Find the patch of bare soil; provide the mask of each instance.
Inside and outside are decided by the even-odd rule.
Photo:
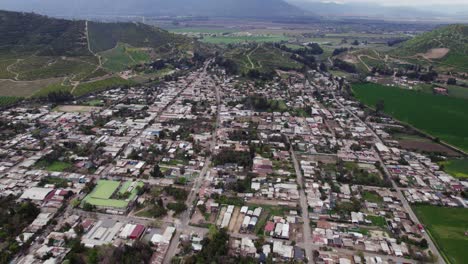
[[[436,49],[431,49],[429,50],[424,54],[422,56],[427,59],[440,59],[446,56],[450,50],[451,49],[445,48],[434,48]]]

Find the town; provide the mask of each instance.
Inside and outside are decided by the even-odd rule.
[[[446,173],[427,155],[401,148],[390,131],[405,128],[397,122],[365,107],[347,94],[347,80],[321,71],[280,71],[272,81],[258,82],[229,74],[213,59],[208,59],[203,66],[177,78],[156,85],[112,89],[88,95],[66,105],[48,103],[14,106],[0,113],[1,134],[0,191],[2,204],[10,208],[15,229],[0,231],[2,239],[11,245],[2,251],[2,261],[14,257],[13,263],[74,263],[113,254],[117,249],[131,256],[149,257],[152,263],[211,263],[212,253],[227,257],[226,262],[252,260],[263,263],[400,263],[443,262],[438,249],[413,211],[413,205],[428,204],[449,207],[467,207],[466,202],[461,195],[468,185]]]

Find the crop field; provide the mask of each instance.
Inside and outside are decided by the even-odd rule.
[[[87,83],[83,83],[77,86],[75,90],[73,90],[72,94],[76,96],[82,96],[91,93],[105,90],[106,89],[113,87],[117,87],[134,84],[134,82],[130,81],[117,77],[113,77],[108,79]]]
[[[149,54],[137,48],[133,48],[128,45],[121,43],[119,43],[116,47],[110,50],[100,53],[100,55],[104,58],[104,62],[103,66],[107,69],[114,72],[118,72],[126,70],[129,66],[134,65],[138,63],[145,62],[150,60]]]
[[[466,151],[468,150],[468,120],[468,106],[467,101],[463,99],[439,96],[425,93],[388,87],[377,84],[354,84],[353,90],[357,98],[365,104],[373,108],[379,100],[384,100],[384,112],[398,119],[430,134],[450,144],[460,148]]]
[[[70,92],[72,88],[71,86],[65,86],[60,83],[56,83],[45,87],[34,93],[32,97],[37,98],[42,98],[47,97],[50,93],[57,92]]]
[[[13,104],[22,99],[18,97],[3,96],[0,96],[0,107],[5,107]]]
[[[246,72],[252,69],[255,69],[261,72],[267,72],[275,70],[282,67],[285,68],[298,69],[301,67],[299,63],[291,59],[289,54],[285,53],[278,49],[273,48],[265,47],[259,43],[259,46],[254,48],[246,49],[236,49],[224,55],[234,61],[239,65],[241,72]]]
[[[188,27],[186,28],[180,28],[168,29],[169,32],[178,33],[203,33],[214,34],[229,33],[233,33],[238,31],[234,29],[220,28],[210,28]]]
[[[232,44],[248,42],[259,42],[257,43],[266,42],[275,42],[286,41],[290,39],[286,37],[281,35],[270,35],[268,36],[220,36],[206,37],[200,40],[202,41],[202,42],[214,44]]]
[[[452,159],[444,162],[441,162],[442,165],[444,165],[444,170],[448,173],[457,178],[468,178],[468,159]]]
[[[413,206],[414,211],[425,226],[425,228],[441,250],[446,259],[449,263],[458,264],[466,263],[466,259],[468,259],[468,236],[464,235],[468,228],[468,209],[462,208],[448,208],[424,205]]]

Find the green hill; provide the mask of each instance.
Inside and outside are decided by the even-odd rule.
[[[468,25],[455,24],[439,28],[416,37],[404,43],[398,48],[391,53],[398,57],[403,57],[418,56],[422,59],[434,62],[440,66],[459,69],[464,71],[468,71]],[[431,54],[431,50],[436,51]]]
[[[0,11],[0,96],[30,96],[34,94],[42,94],[41,89],[55,87],[60,84],[65,87],[77,87],[80,83],[109,78],[115,73],[126,69],[131,66],[160,59],[175,58],[173,59],[190,58],[200,47],[198,43],[186,37],[173,34],[161,29],[140,23],[106,23],[88,22],[81,20],[76,21],[52,18],[35,14],[4,11]],[[27,92],[23,89],[27,85]]]

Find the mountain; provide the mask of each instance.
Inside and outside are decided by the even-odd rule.
[[[181,59],[191,59],[195,53],[202,51],[200,44],[192,39],[179,35],[173,34],[161,29],[141,23],[107,23],[89,22],[82,20],[68,20],[52,18],[35,14],[6,11],[0,11],[0,85],[12,86],[8,89],[15,89],[13,85],[17,85],[19,90],[27,86],[28,91],[35,92],[47,85],[75,87],[81,83],[115,77],[122,71],[131,66],[163,59],[177,62]],[[27,92],[13,93],[19,96],[30,96]]]
[[[257,17],[261,18],[272,17],[278,17],[301,16],[308,15],[308,13],[295,6],[289,4],[282,0],[173,0],[97,0],[2,0],[0,3],[0,9],[5,9],[17,11],[26,11],[58,16],[67,16],[82,17],[104,15],[113,15],[124,16],[128,15],[163,16],[197,16],[220,17]]]
[[[318,1],[296,0],[287,0],[287,2],[305,10],[313,12],[319,15],[326,16],[357,17],[382,18],[402,18],[400,19],[432,18],[444,15],[443,14],[433,11],[438,9],[424,10],[411,7],[389,6],[383,6],[379,4],[369,3],[341,3],[330,1]]]
[[[426,60],[441,64],[445,66],[460,69],[464,71],[468,71],[468,25],[456,24],[438,28],[432,31],[420,35],[402,44],[402,45],[392,52],[393,55],[404,57],[415,56],[420,57]]]

